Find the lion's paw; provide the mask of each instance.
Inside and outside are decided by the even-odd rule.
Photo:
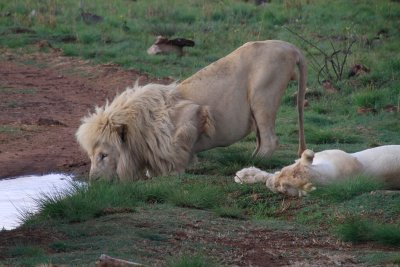
[[[281,193],[286,195],[293,196],[301,197],[305,196],[309,193],[315,190],[316,188],[312,183],[308,182],[301,185],[296,184],[298,185],[288,184],[286,183],[282,185],[277,186],[277,191]]]
[[[251,184],[256,182],[256,175],[263,171],[255,167],[248,167],[250,168],[245,168],[237,172],[234,178],[235,182],[241,184],[246,183]]]

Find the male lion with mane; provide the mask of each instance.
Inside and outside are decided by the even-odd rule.
[[[301,51],[293,45],[283,41],[270,40],[266,41],[248,42],[228,55],[204,68],[179,84],[167,86],[154,84],[134,89],[129,89],[103,108],[97,108],[95,113],[84,119],[76,135],[79,142],[91,159],[90,179],[102,177],[109,179],[131,180],[143,177],[146,172],[154,176],[184,171],[194,154],[208,149],[230,145],[242,139],[252,131],[256,131],[257,145],[253,155],[270,156],[278,147],[278,139],[275,133],[275,125],[276,115],[283,95],[290,81],[297,79],[296,66],[299,71],[297,100],[299,128],[299,155],[306,149],[303,124],[304,98],[306,88],[307,68],[305,59]],[[153,98],[149,94],[158,95]]]
[[[91,161],[90,177],[91,181],[100,179],[128,181],[143,178],[147,175],[162,175],[174,172],[183,172],[191,159],[192,155],[193,145],[200,135],[209,135],[213,133],[213,124],[208,113],[207,107],[202,107],[190,101],[182,99],[178,91],[174,90],[176,84],[168,85],[151,84],[141,87],[136,84],[134,88],[129,88],[103,107],[96,108],[96,112],[84,118],[76,134],[77,139],[82,148],[87,152]]]

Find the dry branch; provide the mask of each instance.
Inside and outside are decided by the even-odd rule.
[[[111,257],[105,254],[102,254],[99,258],[95,265],[98,267],[129,267],[133,266],[138,267],[147,267],[147,266],[142,264],[128,261]]]

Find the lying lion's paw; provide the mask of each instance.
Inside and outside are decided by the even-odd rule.
[[[236,183],[243,184],[243,182],[242,178],[236,175],[234,178],[234,180]]]
[[[296,197],[301,197],[305,196],[310,192],[315,190],[316,188],[312,183],[308,182],[307,183],[301,184],[295,184],[283,183],[276,185],[276,191],[283,194]]]
[[[255,177],[261,170],[255,167],[248,167],[250,168],[245,168],[237,172],[234,178],[235,182],[238,183],[242,184],[245,183],[254,183],[255,181]]]
[[[307,195],[307,191],[301,190],[299,190],[298,193],[298,197],[302,197]]]
[[[317,189],[316,188],[312,183],[305,183],[307,184],[303,185],[302,189],[307,192],[311,192]]]
[[[301,189],[298,189],[298,196],[301,197],[305,196],[310,192],[314,191],[316,188],[312,183],[308,183],[304,185],[303,185]]]

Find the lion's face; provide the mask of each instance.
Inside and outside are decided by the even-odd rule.
[[[299,162],[295,163],[295,164],[285,167],[279,172],[275,173],[275,187],[277,191],[291,196],[304,196],[309,192],[314,190],[315,188],[310,180],[310,173],[308,169],[310,167]]]
[[[91,166],[90,173],[89,177],[90,181],[102,180],[111,181],[118,179],[118,165],[120,158],[120,154],[117,148],[107,143],[102,143],[95,146],[93,150],[93,154],[89,155],[91,162]]]

